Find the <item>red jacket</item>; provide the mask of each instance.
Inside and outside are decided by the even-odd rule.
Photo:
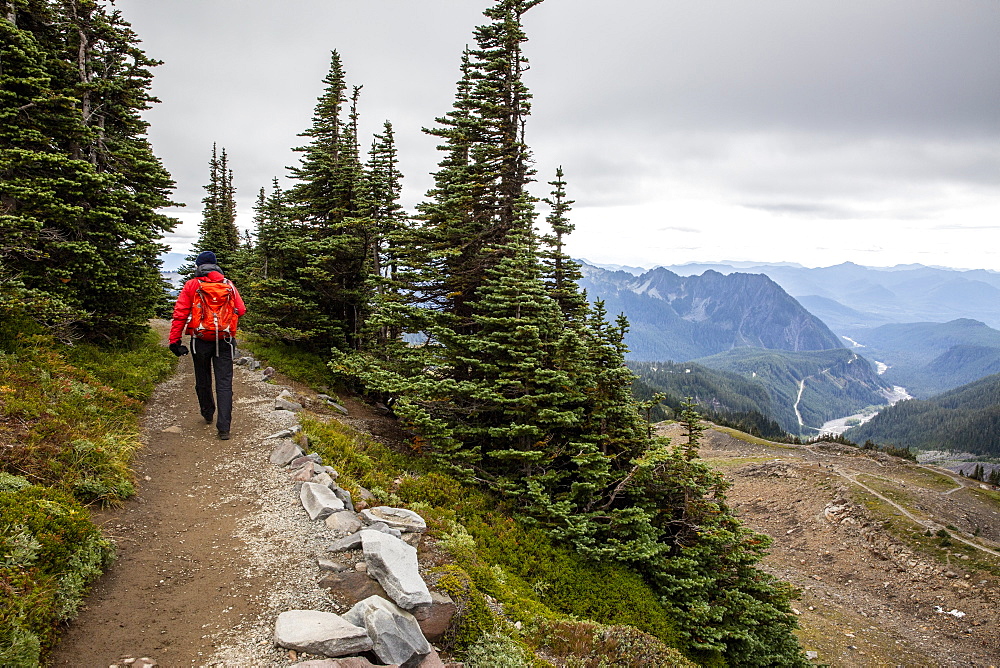
[[[200,281],[222,282],[226,279],[220,271],[211,271],[204,277],[191,279],[186,282],[177,298],[174,309],[171,328],[168,340],[170,344],[180,342],[183,334],[183,330],[187,322]],[[246,312],[246,307],[237,289],[233,286],[235,304],[237,316],[243,316]]]

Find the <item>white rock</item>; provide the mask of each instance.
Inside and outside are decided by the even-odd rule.
[[[344,510],[344,504],[328,487],[310,482],[304,482],[300,491],[300,500],[311,520],[324,519],[336,512]]]
[[[409,662],[431,653],[431,647],[425,638],[414,616],[390,602],[379,596],[371,596],[354,605],[343,618],[351,624],[365,627],[373,641],[373,650],[382,662],[391,664],[410,665]]]
[[[335,512],[326,518],[325,522],[328,528],[334,531],[344,533],[353,533],[361,529],[362,524],[355,513],[345,510],[340,512]]]
[[[338,615],[326,612],[310,610],[293,610],[280,613],[275,623],[274,640],[279,646],[297,651],[334,657],[358,654],[372,649],[373,643],[366,630],[348,622]]]
[[[289,439],[282,439],[272,452],[270,456],[270,461],[277,466],[285,466],[298,457],[302,456],[303,452],[301,448]]]
[[[430,605],[432,601],[428,588],[419,573],[417,559],[417,550],[399,539],[384,533],[365,529],[360,532],[364,556],[368,567],[368,571],[382,586],[390,597],[402,608],[407,610]]]
[[[404,532],[426,532],[426,523],[420,515],[408,509],[383,506],[377,506],[361,511],[362,520],[369,524],[373,524],[377,522],[383,522],[389,526]]]

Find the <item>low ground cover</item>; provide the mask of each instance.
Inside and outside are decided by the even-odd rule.
[[[158,345],[155,334],[140,334],[133,342],[103,349],[92,345],[65,346],[33,330],[30,325],[7,322],[0,330],[0,666],[35,666],[55,639],[57,625],[74,617],[88,586],[113,559],[113,548],[91,521],[85,503],[115,505],[134,493],[131,459],[140,445],[139,414],[157,382],[173,371],[175,357]]]

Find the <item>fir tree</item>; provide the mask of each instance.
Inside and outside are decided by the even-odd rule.
[[[192,264],[201,251],[213,251],[217,258],[217,263],[226,270],[236,267],[234,262],[240,249],[240,232],[235,222],[236,218],[235,189],[233,185],[233,172],[229,166],[227,153],[225,148],[219,153],[214,143],[209,164],[209,182],[205,187],[206,195],[203,201],[203,211],[199,237],[195,245],[195,251],[186,260]],[[193,273],[193,265],[182,269],[181,273]]]
[[[359,157],[357,130],[359,88],[354,89],[345,118],[347,84],[339,53],[332,52],[330,69],[323,81],[325,88],[315,107],[312,126],[300,135],[310,140],[307,145],[294,149],[302,154],[299,166],[289,169],[297,184],[281,195],[280,212],[267,213],[267,231],[258,231],[259,263],[265,263],[267,278],[256,283],[257,314],[252,318],[262,332],[316,351],[355,349],[360,346],[370,306],[370,246],[373,235],[366,205],[367,186],[365,172]]]
[[[171,205],[167,194],[174,185],[145,140],[146,124],[139,115],[155,100],[149,95],[152,61],[138,47],[138,38],[119,14],[91,1],[73,0],[62,4],[6,1],[0,22],[3,95],[0,153],[0,274],[17,286],[18,302],[29,304],[28,311],[69,337],[84,336],[96,340],[120,339],[142,330],[160,300],[159,255],[167,248],[156,241],[176,223],[155,210]]]
[[[423,283],[448,314],[454,316],[460,329],[470,327],[471,303],[488,270],[500,261],[497,251],[506,247],[508,234],[530,230],[534,216],[529,214],[531,200],[525,189],[533,174],[530,153],[524,141],[524,126],[530,111],[530,95],[521,78],[528,65],[520,47],[527,39],[522,27],[522,16],[542,0],[501,0],[483,12],[492,22],[475,29],[477,49],[467,50],[462,59],[462,74],[453,111],[437,120],[441,127],[427,131],[444,139],[445,158],[440,164],[429,200],[417,208],[425,222],[429,255],[424,265],[430,270]]]
[[[561,166],[556,169],[555,180],[548,182],[553,188],[549,197],[542,200],[551,208],[546,220],[552,232],[541,237],[547,248],[543,255],[546,268],[546,283],[551,295],[556,300],[567,317],[577,317],[586,310],[586,298],[577,285],[582,277],[580,266],[565,253],[566,237],[576,228],[568,217],[574,201],[567,199],[563,170]]]

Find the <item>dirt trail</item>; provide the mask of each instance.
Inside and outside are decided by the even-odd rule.
[[[237,368],[234,380],[235,405],[231,441],[218,441],[215,428],[200,417],[194,387],[191,357],[183,357],[176,374],[157,389],[147,409],[143,424],[146,445],[136,460],[138,494],[121,509],[97,512],[94,519],[117,545],[118,560],[96,584],[80,616],[68,626],[47,665],[93,667],[108,666],[126,657],[153,657],[162,666],[196,666],[212,655],[218,639],[214,631],[234,627],[257,610],[259,593],[268,589],[267,574],[255,571],[254,577],[246,577],[251,563],[244,542],[237,537],[238,529],[259,511],[256,497],[227,494],[247,484],[246,471],[218,465],[222,462],[245,459],[250,449],[261,450],[261,432],[274,427],[260,408],[272,400],[274,388],[255,379],[260,375]],[[259,475],[270,474],[262,464]]]

